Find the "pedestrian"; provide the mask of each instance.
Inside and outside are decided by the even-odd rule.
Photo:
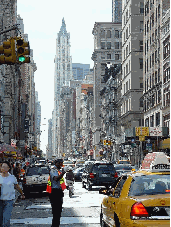
[[[53,217],[52,222],[52,227],[59,227],[60,223],[60,219],[62,210],[63,199],[64,195],[63,191],[61,187],[60,181],[63,180],[63,177],[65,173],[65,171],[60,172],[61,167],[62,169],[63,163],[63,159],[57,159],[54,164],[56,165],[51,169],[50,174],[50,178],[52,190],[50,194],[49,193],[50,202],[51,204]]]
[[[18,182],[20,182],[20,178],[21,172],[20,163],[16,163],[16,165],[13,170],[13,174],[16,178]]]
[[[14,202],[15,198],[15,189],[19,191],[21,195],[21,198],[24,199],[25,197],[21,189],[18,184],[17,180],[14,175],[12,175],[10,174],[11,168],[11,166],[9,162],[7,161],[3,161],[2,163],[0,177],[0,185],[1,189],[0,202],[0,226],[5,227],[9,227],[10,225],[10,219]]]

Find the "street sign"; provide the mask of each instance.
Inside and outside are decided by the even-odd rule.
[[[135,127],[136,135],[137,136],[149,136],[149,127]]]
[[[145,141],[145,136],[141,136],[140,134],[139,139],[139,141]]]
[[[162,136],[162,127],[150,127],[150,136]]]

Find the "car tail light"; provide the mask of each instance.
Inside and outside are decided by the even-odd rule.
[[[92,173],[91,172],[89,176],[91,177],[89,178],[94,178],[94,174]]]
[[[26,178],[23,178],[23,184],[26,184]]]
[[[116,171],[114,177],[115,178],[119,177],[118,176],[118,173]]]
[[[149,215],[146,209],[142,203],[138,202],[134,204],[131,209],[131,214],[129,214],[133,217],[148,217]]]
[[[165,192],[170,192],[170,189],[166,189]]]

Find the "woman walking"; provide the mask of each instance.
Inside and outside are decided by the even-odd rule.
[[[9,227],[10,225],[10,219],[14,202],[15,198],[15,189],[20,192],[21,196],[22,199],[26,198],[25,197],[21,189],[18,184],[17,180],[14,175],[12,175],[10,174],[11,168],[11,166],[9,162],[7,161],[3,161],[2,163],[0,177],[0,186],[1,190],[0,201],[0,226],[5,227]]]

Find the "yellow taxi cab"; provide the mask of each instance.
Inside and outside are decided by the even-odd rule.
[[[153,152],[145,158],[142,163],[141,170],[120,176],[115,182],[110,189],[100,189],[99,193],[106,195],[103,199],[101,206],[100,220],[101,226],[118,227],[160,227],[158,226],[166,227],[170,227],[170,165],[166,157],[163,152]]]
[[[131,164],[130,160],[118,160],[118,164]]]

